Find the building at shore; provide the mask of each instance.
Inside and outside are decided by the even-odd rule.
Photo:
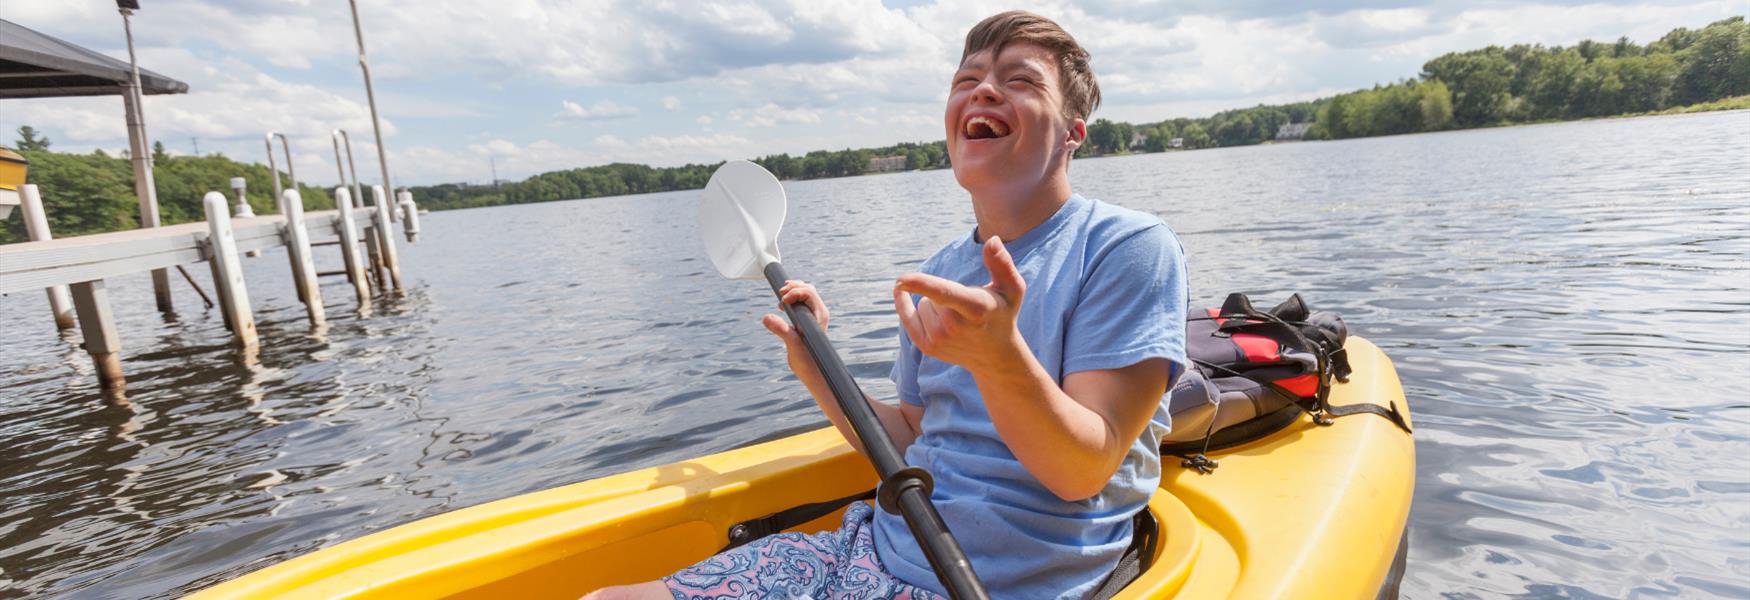
[[[866,172],[873,173],[904,171],[908,163],[906,155],[892,155],[894,156],[877,157],[870,159]]]

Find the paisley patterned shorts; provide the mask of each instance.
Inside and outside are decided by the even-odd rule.
[[[846,510],[841,527],[835,531],[813,534],[787,533],[772,535],[714,556],[662,579],[676,600],[712,600],[738,598],[777,598],[823,600],[931,600],[941,597],[933,592],[904,583],[882,568],[876,555],[872,527],[873,509],[865,502],[853,502]]]

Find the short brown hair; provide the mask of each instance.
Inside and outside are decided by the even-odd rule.
[[[996,56],[1009,44],[1018,42],[1031,43],[1042,47],[1055,55],[1064,99],[1064,116],[1068,119],[1081,118],[1086,120],[1101,102],[1099,86],[1091,67],[1089,54],[1074,38],[1051,19],[1028,11],[1012,10],[988,17],[972,28],[966,36],[961,63],[972,55],[988,49]]]

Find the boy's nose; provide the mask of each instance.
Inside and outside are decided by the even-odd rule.
[[[996,103],[1001,101],[1002,97],[999,89],[993,81],[987,79],[979,84],[973,91],[971,100],[975,103],[981,102],[988,103]]]

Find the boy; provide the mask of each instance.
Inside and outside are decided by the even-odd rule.
[[[1086,136],[1086,119],[1100,100],[1086,52],[1054,22],[1031,13],[1011,11],[988,18],[970,30],[945,113],[948,152],[958,183],[969,191],[978,226],[896,281],[893,299],[903,330],[893,375],[902,404],[869,402],[910,464],[927,468],[936,479],[932,499],[993,598],[1083,598],[1103,582],[1131,540],[1131,520],[1159,483],[1158,435],[1149,427],[1173,378],[1182,370],[1186,295],[1182,250],[1160,218],[1083,198],[1071,192],[1067,163]],[[595,597],[662,598],[789,597],[926,598],[947,594],[901,517],[853,503],[836,533],[775,535],[731,550],[656,582],[601,591]],[[787,344],[789,365],[848,441],[862,451],[796,332],[778,315],[766,315],[763,324]],[[783,290],[783,303],[805,302],[825,326],[829,314],[813,285],[792,281]]]

